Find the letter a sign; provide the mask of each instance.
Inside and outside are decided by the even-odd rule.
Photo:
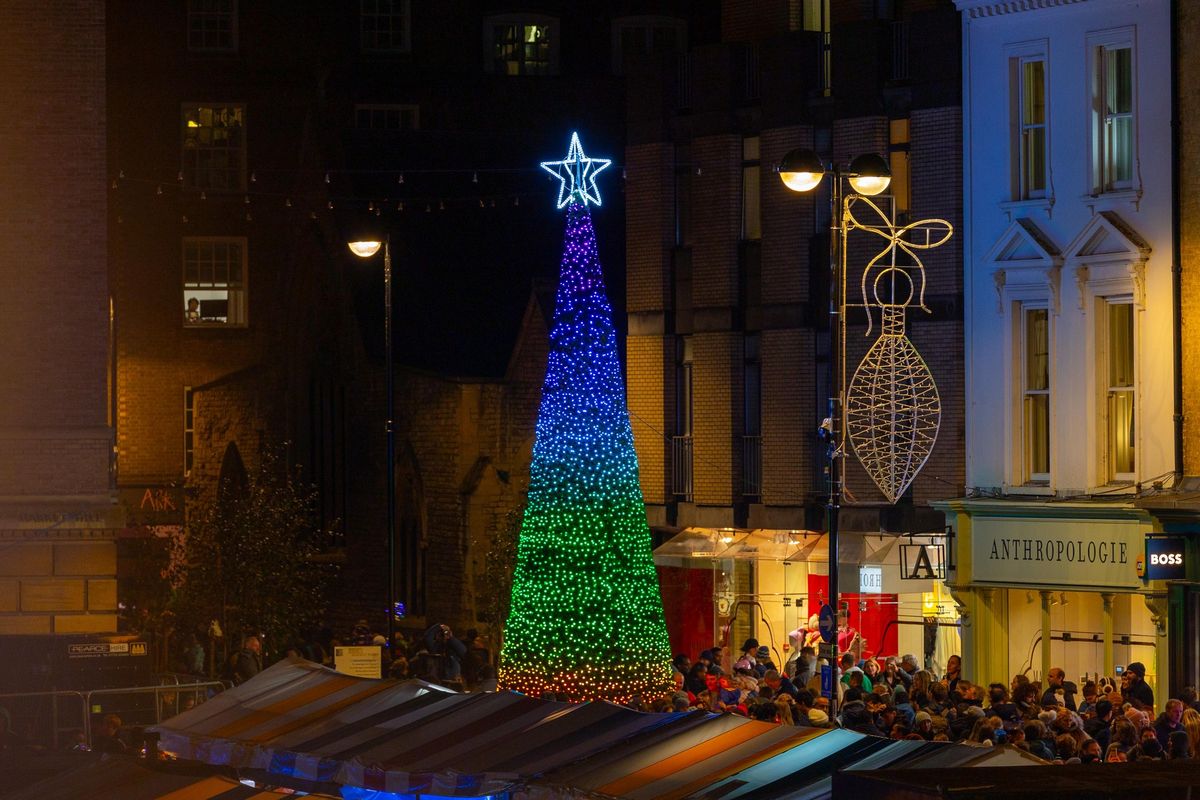
[[[901,580],[926,580],[941,579],[945,578],[944,567],[944,546],[937,544],[906,544],[900,546],[901,564]]]

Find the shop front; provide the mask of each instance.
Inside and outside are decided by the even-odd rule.
[[[726,660],[731,662],[741,644],[751,636],[770,648],[774,662],[783,665],[793,652],[789,632],[808,628],[809,619],[828,601],[828,540],[822,532],[687,527],[654,550],[673,649],[694,656],[716,644],[724,645]],[[959,647],[956,607],[944,582],[945,536],[842,533],[839,538],[841,604],[848,614],[849,625],[861,634],[863,656],[882,658],[912,653],[938,670]]]
[[[1036,502],[996,500],[956,500],[938,504],[955,530],[953,568],[948,571],[950,590],[959,608],[962,623],[964,676],[979,683],[1000,682],[1007,684],[1018,673],[1040,681],[1051,667],[1063,667],[1069,680],[1083,682],[1103,676],[1116,678],[1129,663],[1141,662],[1158,699],[1167,695],[1167,606],[1165,585],[1160,581],[1143,581],[1147,541],[1156,537],[1154,518],[1131,504],[1107,502]]]

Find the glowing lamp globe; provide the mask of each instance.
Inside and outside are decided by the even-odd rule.
[[[800,148],[789,151],[779,165],[777,170],[786,187],[794,192],[808,192],[815,188],[820,182],[825,172],[824,167],[818,155],[812,150]]]
[[[849,181],[853,189],[859,194],[871,196],[877,195],[886,190],[890,183],[891,178],[889,165],[882,157],[876,154],[868,153],[856,157],[849,166]]]
[[[356,241],[348,242],[349,249],[357,256],[361,258],[367,258],[376,254],[382,245],[380,241],[369,241]]]

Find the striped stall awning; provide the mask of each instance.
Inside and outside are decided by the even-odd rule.
[[[731,714],[717,715],[705,712],[643,713],[600,701],[576,705],[531,698],[511,692],[462,694],[425,682],[360,679],[344,675],[297,658],[277,664],[250,681],[158,726],[163,750],[210,764],[248,768],[316,785],[333,784],[401,795],[477,796],[511,793],[518,798],[628,798],[635,800],[759,799],[827,797],[833,772],[848,769],[1031,762],[996,750],[947,743],[897,742],[847,731],[775,725]]]
[[[295,794],[290,790],[265,790],[246,785],[226,776],[207,774],[195,774],[195,770],[181,771],[168,764],[156,764],[129,757],[106,757],[102,759],[84,755],[80,766],[12,793],[2,792],[9,800],[46,800],[50,798],[85,798],[89,800],[275,800]],[[334,796],[326,794],[308,794],[315,800],[334,800]]]

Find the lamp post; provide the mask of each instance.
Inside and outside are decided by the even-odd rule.
[[[383,248],[384,276],[385,340],[386,444],[387,559],[387,645],[389,656],[394,652],[394,624],[396,605],[396,553],[395,530],[396,526],[394,392],[391,272],[390,235],[385,235],[382,240],[363,240],[347,242],[349,249],[359,258],[370,258]]]
[[[832,173],[829,258],[830,270],[830,394],[828,402],[828,419],[821,429],[828,438],[827,450],[829,489],[827,504],[828,526],[829,597],[834,609],[835,629],[832,646],[833,657],[831,667],[834,684],[830,699],[830,719],[834,719],[837,712],[838,647],[836,626],[840,616],[838,569],[839,517],[843,491],[843,479],[840,458],[844,401],[841,383],[843,374],[843,342],[845,326],[843,242],[846,208],[843,179],[848,181],[853,192],[862,195],[876,195],[884,191],[890,183],[890,171],[886,161],[876,154],[863,154],[854,159],[844,171],[835,161],[828,170]],[[814,151],[802,148],[789,151],[776,169],[787,189],[801,193],[812,191],[819,185],[827,170],[820,158]]]

